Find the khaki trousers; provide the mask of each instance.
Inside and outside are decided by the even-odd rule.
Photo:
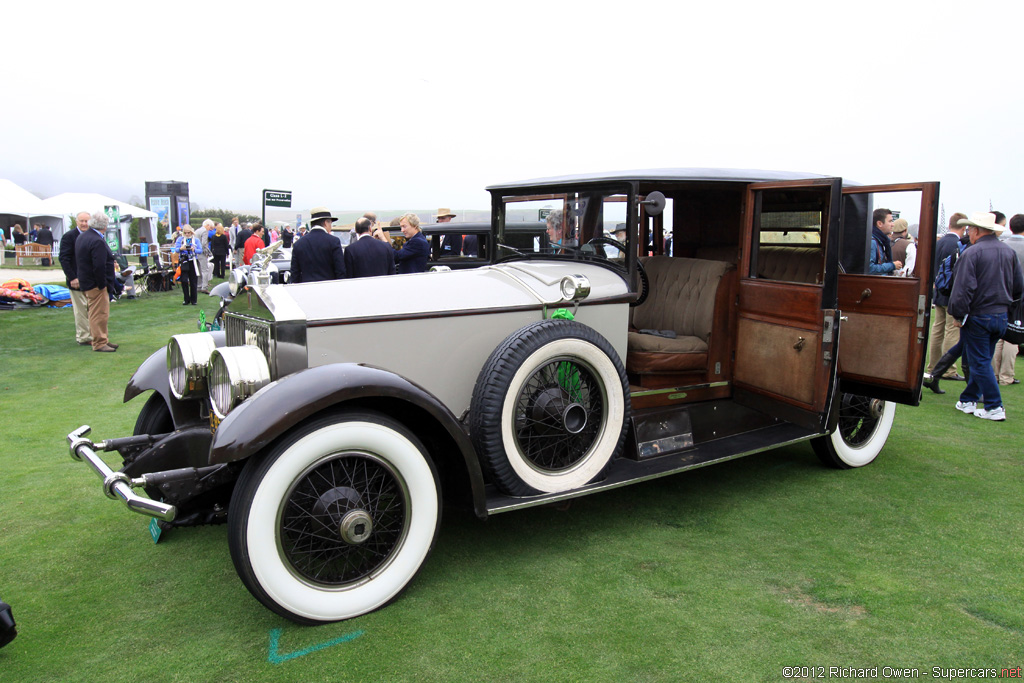
[[[85,293],[79,290],[73,289],[69,289],[74,314],[75,326],[75,336],[77,343],[92,342],[89,325],[88,314],[89,307],[87,298]]]
[[[1007,385],[1012,384],[1014,377],[1014,369],[1015,361],[1018,351],[1018,346],[1000,339],[997,343],[993,356],[992,366],[996,376],[997,382],[1001,385]]]
[[[960,330],[956,327],[954,319],[948,315],[946,307],[942,306],[933,306],[932,324],[930,332],[928,372],[930,374],[941,356],[958,342]],[[957,374],[957,368],[955,362],[946,373],[946,377]]]
[[[94,350],[107,345],[108,341],[108,324],[110,305],[109,296],[105,287],[90,290],[85,293],[88,300],[88,315],[89,327],[92,338],[92,345]]]

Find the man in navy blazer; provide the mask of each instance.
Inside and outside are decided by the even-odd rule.
[[[397,265],[397,274],[426,272],[430,251],[429,244],[421,232],[419,219],[414,213],[408,213],[401,217],[400,226],[403,234],[406,238],[406,242],[400,250],[395,250],[394,258]],[[390,234],[378,228],[374,233],[374,237],[390,245]]]
[[[79,288],[84,292],[88,302],[88,318],[93,350],[97,352],[115,352],[119,345],[108,343],[108,325],[110,305],[110,293],[115,287],[114,257],[106,242],[104,234],[108,224],[108,218],[104,212],[97,212],[92,215],[89,221],[89,228],[80,235],[74,244]]]
[[[311,210],[311,228],[305,237],[295,242],[292,250],[290,283],[299,283],[341,279],[345,277],[346,272],[342,246],[339,239],[332,235],[333,222],[337,220],[326,207],[316,207]]]
[[[395,268],[394,250],[384,243],[372,237],[369,233],[374,221],[365,216],[357,220],[355,224],[356,239],[348,245],[344,252],[344,258],[347,278],[352,278],[380,276],[394,274]]]

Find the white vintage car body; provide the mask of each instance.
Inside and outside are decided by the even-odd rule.
[[[273,285],[257,266],[224,313],[225,332],[178,335],[140,367],[125,389],[126,402],[151,390],[131,437],[92,443],[86,426],[68,435],[71,452],[101,474],[107,494],[158,520],[161,528],[227,521],[232,559],[247,589],[269,609],[304,624],[356,617],[390,602],[410,582],[432,548],[440,522],[441,498],[466,505],[480,517],[581,496],[806,440],[826,463],[847,469],[872,463],[886,442],[896,403],[918,403],[927,337],[938,183],[859,187],[834,178],[767,172],[673,169],[527,181],[492,187],[492,227],[475,256],[446,255],[454,270],[331,282]],[[872,208],[893,201],[921,224],[917,278],[869,276]],[[95,451],[118,450],[125,466],[113,473]]]

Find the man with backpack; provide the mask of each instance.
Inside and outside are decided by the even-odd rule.
[[[932,376],[936,364],[945,353],[959,341],[959,331],[952,318],[948,316],[947,309],[949,298],[949,289],[944,295],[936,286],[933,292],[933,302],[934,306],[930,336],[929,362],[927,372]],[[960,242],[966,229],[957,222],[968,217],[964,213],[955,213],[950,217],[948,231],[936,244],[933,272],[938,282],[940,266],[947,259],[953,261],[962,249]],[[946,379],[963,381],[964,377],[957,372],[954,364],[941,378]],[[933,390],[938,388],[936,384]]]

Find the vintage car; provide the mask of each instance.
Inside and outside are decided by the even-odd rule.
[[[231,558],[244,585],[266,608],[302,624],[360,616],[395,599],[424,563],[437,537],[443,500],[472,509],[479,518],[582,496],[807,440],[828,465],[851,469],[872,463],[882,449],[893,423],[894,403],[918,404],[925,356],[938,183],[860,186],[832,177],[757,171],[674,169],[552,178],[492,186],[492,220],[480,267],[355,280],[275,286],[265,275],[248,281],[225,312],[225,332],[176,335],[138,368],[125,389],[125,402],[147,394],[132,436],[92,443],[86,425],[67,436],[73,458],[86,460],[103,479],[106,494],[155,519],[153,529],[226,521]],[[873,208],[895,208],[920,227],[916,278],[867,275]],[[512,239],[552,210],[561,213],[560,233],[549,238]],[[124,465],[114,472],[96,452],[117,450]],[[606,237],[625,223],[625,243]]]

